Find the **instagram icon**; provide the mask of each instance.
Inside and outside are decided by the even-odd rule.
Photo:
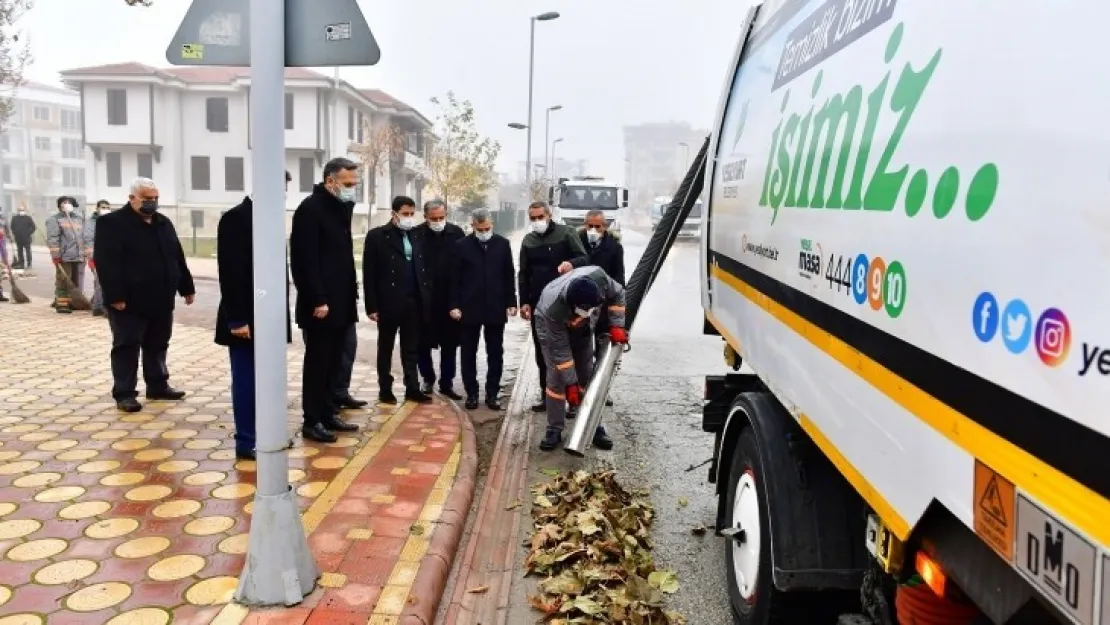
[[[1042,313],[1036,325],[1035,340],[1036,349],[1040,358],[1044,364],[1054,367],[1058,366],[1064,362],[1070,349],[1071,339],[1070,325],[1065,314],[1057,308],[1049,308]]]

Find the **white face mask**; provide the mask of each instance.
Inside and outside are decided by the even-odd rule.
[[[491,229],[487,231],[476,231],[475,234],[476,238],[481,242],[487,242],[491,240],[493,233]]]
[[[61,210],[66,213],[72,212],[73,206],[67,203],[63,203],[61,206]]]
[[[547,231],[550,220],[544,219],[539,221],[532,221],[531,224],[532,230],[537,234],[543,234]]]
[[[591,316],[596,310],[596,308],[591,309],[587,309],[575,308],[575,312],[579,317],[586,318]]]
[[[16,212],[20,215],[22,215],[26,214],[26,211],[24,209],[20,209]]]
[[[444,231],[446,226],[446,221],[445,220],[441,221],[429,221],[428,223],[431,230],[438,233]]]
[[[398,222],[398,227],[403,230],[407,231],[412,229],[416,225],[415,221],[415,217],[409,216],[404,217],[399,217]]]
[[[602,236],[601,229],[591,228],[587,230],[587,238],[590,243],[597,243]]]

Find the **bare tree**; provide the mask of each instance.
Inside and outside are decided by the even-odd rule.
[[[15,95],[20,87],[25,83],[24,71],[30,64],[32,59],[29,43],[18,24],[24,15],[33,8],[34,0],[0,0],[0,84],[7,86],[11,91],[0,99],[0,135],[6,130],[9,121],[15,112]]]
[[[404,149],[404,134],[398,126],[388,123],[373,129],[369,119],[365,119],[363,123],[363,136],[365,140],[361,143],[353,142],[349,147],[349,152],[357,157],[362,166],[370,174],[369,195],[372,204],[377,196],[377,176],[386,174],[393,154]]]
[[[529,190],[529,201],[549,201],[549,190],[550,188],[549,181],[545,179],[536,179],[531,182]]]

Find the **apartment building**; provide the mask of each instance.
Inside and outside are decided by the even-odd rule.
[[[708,134],[707,130],[692,128],[689,123],[666,122],[644,124],[624,127],[625,157],[625,177],[630,193],[630,207],[635,213],[648,210],[654,197],[672,195]]]
[[[126,200],[130,183],[137,176],[152,177],[159,185],[164,214],[173,215],[179,231],[190,232],[195,223],[204,234],[214,233],[219,214],[240,201],[249,190],[251,178],[250,81],[248,68],[216,67],[177,67],[163,70],[134,62],[68,70],[61,73],[64,83],[78,93],[82,114],[82,140],[88,147],[88,195],[118,204]],[[352,145],[369,140],[367,133],[389,124],[402,131],[403,140],[389,156],[383,173],[364,171],[355,209],[357,225],[365,227],[373,209],[387,207],[392,194],[420,196],[424,181],[423,142],[433,124],[413,108],[378,90],[360,90],[347,83],[304,68],[286,69],[284,114],[287,169],[293,177],[285,207],[287,217],[320,179],[324,163],[336,156],[354,156]]]
[[[80,97],[75,91],[29,81],[13,90],[9,85],[0,89],[0,97],[11,99],[12,112],[0,136],[0,174],[2,182],[0,208],[8,215],[18,204],[24,204],[39,220],[56,210],[56,198],[63,195],[74,196],[83,206],[86,189],[86,158],[81,132]]]

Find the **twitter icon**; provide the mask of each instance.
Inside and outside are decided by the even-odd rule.
[[[1032,334],[1031,312],[1025,302],[1020,299],[1014,299],[1007,304],[1002,313],[1001,324],[1001,333],[1004,344],[1011,353],[1020,354],[1028,347]]]

